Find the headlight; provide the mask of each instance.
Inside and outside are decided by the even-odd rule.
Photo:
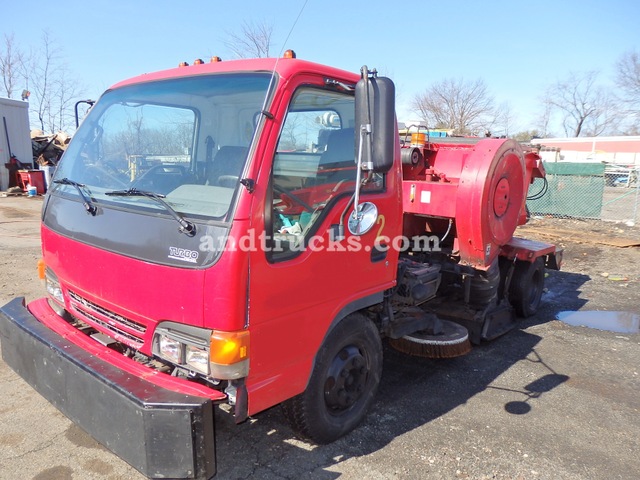
[[[157,327],[153,338],[152,350],[155,355],[193,372],[212,377],[219,380],[229,380],[242,378],[248,376],[249,370],[249,332],[245,330],[228,332],[209,330],[173,322],[163,321]]]
[[[202,348],[192,345],[186,345],[186,350],[185,361],[188,366],[194,369],[203,374],[207,375],[209,372],[209,353],[206,348]]]
[[[160,323],[155,331],[152,346],[152,350],[155,355],[168,361],[175,365],[182,367],[196,373],[206,375],[210,375],[209,364],[209,340],[212,331],[187,325],[164,321]]]
[[[46,269],[45,274],[45,281],[46,289],[48,293],[51,298],[64,307],[64,298],[61,287],[56,275],[50,269]]]
[[[161,335],[159,339],[159,354],[166,359],[176,364],[182,364],[182,358],[183,344],[180,342],[164,335]]]

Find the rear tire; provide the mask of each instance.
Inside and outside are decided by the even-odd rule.
[[[544,288],[545,266],[543,257],[539,257],[533,262],[521,261],[517,261],[511,282],[509,292],[509,300],[516,310],[517,314],[522,317],[529,317],[535,314],[539,306]]]
[[[500,270],[497,258],[489,268],[485,271],[477,271],[475,276],[471,278],[470,299],[470,303],[475,306],[483,307],[491,303],[497,297],[500,281]]]
[[[314,368],[306,389],[303,393],[286,401],[282,405],[284,415],[299,434],[320,444],[326,444],[334,441],[352,430],[362,421],[376,394],[382,371],[382,346],[378,331],[374,324],[362,314],[354,313],[342,319],[328,335],[317,354]]]

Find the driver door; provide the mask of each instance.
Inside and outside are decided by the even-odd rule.
[[[265,249],[256,249],[250,253],[249,324],[251,331],[251,371],[248,384],[250,402],[260,402],[267,397],[272,405],[304,390],[315,355],[333,321],[342,317],[345,311],[367,306],[366,302],[390,286],[395,273],[384,258],[373,258],[372,247],[382,225],[361,236],[349,235],[341,241],[333,240],[332,227],[347,219],[352,209],[351,201],[356,183],[354,98],[351,94],[302,85],[294,94],[280,133],[271,168],[264,212],[253,212],[256,228],[263,228]],[[379,176],[362,188],[363,196],[374,199],[385,193],[383,176]],[[251,395],[258,390],[264,395]]]

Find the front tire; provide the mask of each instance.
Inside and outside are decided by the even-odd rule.
[[[382,346],[378,331],[374,324],[362,314],[354,313],[342,319],[328,335],[317,354],[314,368],[306,389],[303,393],[283,403],[283,412],[295,431],[319,444],[326,444],[334,441],[351,431],[362,421],[374,399],[379,384],[382,371]]]

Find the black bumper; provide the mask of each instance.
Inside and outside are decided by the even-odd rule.
[[[9,366],[58,409],[102,444],[145,475],[152,478],[183,478],[208,479],[215,475],[214,415],[212,401],[206,398],[180,394],[157,386],[127,373],[81,349],[40,323],[25,307],[23,298],[16,298],[0,309],[0,337],[2,341],[2,358]]]

